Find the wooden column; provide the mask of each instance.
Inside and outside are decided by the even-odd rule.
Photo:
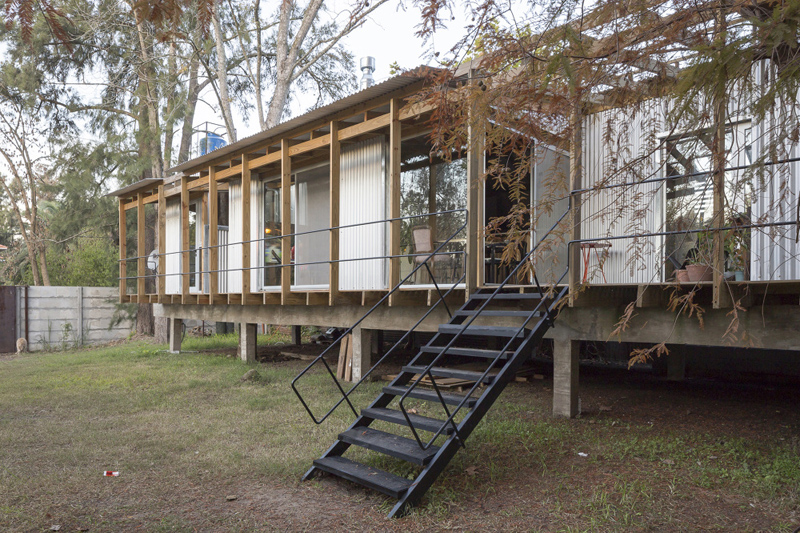
[[[158,302],[162,303],[166,292],[166,257],[164,254],[166,250],[166,201],[164,193],[164,187],[163,183],[158,186],[157,222],[158,228],[158,248],[159,252],[157,274],[158,272],[157,283]]]
[[[146,256],[145,230],[144,192],[139,192],[137,196],[137,276],[137,302],[141,303],[145,303],[145,294]]]
[[[330,215],[330,228],[340,226],[340,162],[341,150],[338,135],[338,122],[332,121],[330,127],[330,205],[329,209]],[[339,294],[339,263],[334,261],[339,261],[339,229],[331,229],[329,237],[329,278],[329,305],[335,305]]]
[[[400,102],[395,98],[390,101],[390,117],[391,115],[389,142],[389,187],[390,203],[389,218],[400,218],[400,192],[401,160],[401,123],[399,119],[399,112]],[[401,222],[397,220],[390,223],[389,253],[394,257],[400,254],[400,245]],[[390,258],[389,275],[389,289],[394,287],[400,282],[400,261],[399,257]]]
[[[289,143],[287,139],[282,139],[281,144],[281,233],[283,236],[281,240],[281,257],[283,266],[281,269],[281,300],[283,305],[287,304],[290,298],[291,284],[291,237],[287,236],[292,233],[291,222],[291,177],[292,173],[291,164],[291,159],[289,153]]]
[[[713,178],[713,217],[712,226],[716,228],[725,228],[725,170],[727,162],[726,152],[725,133],[726,127],[727,89],[723,76],[717,84],[714,96],[714,120],[715,130],[712,143]],[[718,229],[713,232],[713,242],[711,264],[713,271],[713,280],[712,303],[714,309],[718,309],[732,306],[732,299],[724,282],[725,263],[724,250],[724,232]],[[716,14],[715,36],[720,48],[723,47],[727,28],[725,16],[721,11]],[[722,51],[720,50],[720,62]]]
[[[575,101],[571,116],[572,134],[570,141],[570,177],[569,182],[570,192],[581,188],[582,180],[582,134],[583,116],[580,101]],[[575,243],[569,246],[568,255],[569,272],[568,276],[569,290],[569,305],[573,306],[576,293],[581,281],[581,256],[579,244]],[[576,240],[581,238],[581,194],[570,194],[570,231],[569,240]]]
[[[181,299],[183,304],[189,303],[190,283],[189,269],[190,267],[190,256],[189,245],[190,241],[189,220],[189,201],[188,176],[181,176],[181,208],[180,212],[181,230]]]
[[[242,177],[241,181],[242,195],[242,282],[242,296],[241,301],[242,305],[246,305],[251,291],[250,289],[251,273],[250,269],[251,249],[251,243],[246,241],[251,240],[251,172],[249,166],[249,158],[246,154],[242,154]]]
[[[208,269],[212,271],[209,275],[209,305],[215,304],[217,299],[219,284],[218,284],[220,272],[212,272],[219,269],[218,229],[218,190],[216,178],[216,170],[213,166],[209,168],[209,267]]]
[[[466,272],[466,287],[468,295],[474,292],[478,286],[484,284],[484,273],[483,226],[484,194],[482,178],[484,171],[485,143],[485,125],[480,123],[474,107],[470,110],[471,116],[469,121],[468,136],[467,171],[467,206],[468,214],[466,251],[467,255],[465,264]],[[471,84],[476,84],[475,78],[477,71],[470,71]]]
[[[127,240],[126,216],[126,212],[124,204],[124,200],[121,196],[119,199],[119,261],[119,293],[120,303],[126,303],[127,301],[127,272],[127,263],[126,259],[127,253],[126,238]]]
[[[206,263],[204,250],[209,245],[206,241],[205,233],[204,229],[207,223],[208,215],[208,197],[204,194],[201,201],[200,208],[200,212],[197,219],[197,231],[200,241],[197,246],[199,252],[197,261],[199,265],[198,271],[200,276],[197,282],[198,289],[200,293],[207,292],[207,288],[204,281],[205,273],[208,269]]]
[[[433,213],[437,211],[437,177],[435,174],[436,167],[430,164],[429,169],[429,189],[428,208],[428,212]],[[428,217],[428,224],[431,229],[432,240],[435,244],[437,237],[437,216],[433,215]]]

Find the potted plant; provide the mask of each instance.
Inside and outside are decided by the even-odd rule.
[[[728,269],[733,272],[735,281],[745,281],[746,258],[747,256],[746,235],[741,231],[732,229],[726,237],[724,246]]]
[[[713,279],[713,269],[711,265],[712,261],[713,239],[711,232],[706,231],[698,234],[698,238],[694,253],[687,256],[687,264],[686,268],[688,276],[689,282],[710,281]]]

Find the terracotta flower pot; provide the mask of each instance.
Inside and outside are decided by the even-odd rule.
[[[686,269],[680,269],[675,271],[677,283],[686,283],[690,281],[688,273]]]
[[[713,280],[713,270],[710,265],[702,264],[691,264],[686,267],[688,277],[690,282],[709,281]]]

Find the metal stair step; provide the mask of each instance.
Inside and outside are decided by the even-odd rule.
[[[452,347],[447,350],[447,355],[453,355],[469,357],[474,357],[490,359],[494,359],[499,357],[503,359],[510,357],[513,353],[512,351],[508,351],[501,355],[498,350],[486,349],[465,348],[461,347]],[[444,346],[435,346],[427,345],[421,347],[420,350],[425,353],[439,354],[444,348]]]
[[[502,292],[492,296],[493,292],[488,292],[484,293],[475,293],[470,296],[470,299],[479,299],[508,300],[521,300],[542,299],[544,295],[537,293],[504,293]]]
[[[520,328],[516,327],[475,326],[465,326],[457,324],[441,324],[438,329],[439,333],[454,335],[460,333],[469,336],[484,336],[511,338],[515,337],[520,338],[524,338],[527,334],[527,330],[520,331]]]
[[[440,448],[432,446],[426,450],[421,449],[418,443],[414,440],[368,427],[355,427],[339,435],[339,439],[345,442],[365,448],[420,465],[425,465],[435,456]]]
[[[464,370],[452,368],[438,367],[431,368],[431,372],[435,377],[456,378],[476,382],[480,381],[488,384],[494,381],[494,375],[488,375],[482,379],[482,372]],[[402,367],[403,372],[411,372],[416,374],[420,374],[424,372],[426,368],[425,366],[409,366],[411,365]]]
[[[321,470],[399,499],[406,491],[412,483],[412,481],[379,469],[362,464],[340,456],[332,456],[318,459],[313,462],[314,466]]]
[[[362,416],[376,420],[380,420],[408,427],[408,424],[402,412],[398,410],[386,408],[366,408],[361,411]],[[409,414],[409,418],[415,429],[436,433],[444,423],[444,421],[420,415],[413,414]],[[448,426],[442,433],[448,435],[454,432],[452,426]]]
[[[417,387],[413,389],[409,392],[408,397],[427,401],[440,403],[439,395],[433,390],[421,389]],[[465,396],[446,393],[441,394],[443,401],[450,405],[459,405],[464,400]],[[409,388],[401,386],[387,386],[382,389],[384,393],[398,396],[402,396]],[[477,398],[468,398],[464,405],[471,409],[477,401]]]
[[[510,310],[485,310],[479,313],[477,310],[470,310],[460,309],[453,314],[456,316],[471,316],[478,315],[482,317],[486,316],[499,317],[522,317],[526,318],[529,316],[540,317],[544,314],[540,312],[533,313],[532,311]]]

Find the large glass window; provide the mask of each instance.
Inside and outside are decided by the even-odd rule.
[[[666,231],[671,232],[680,232],[710,228],[714,219],[713,182],[712,132],[705,131],[695,134],[668,139],[665,144],[665,169],[668,176],[680,176],[667,182],[666,201]],[[748,124],[732,125],[726,132],[726,162],[724,208],[724,226],[745,225],[749,223],[752,188],[746,168],[752,163],[751,130]],[[675,269],[689,262],[709,262],[711,258],[711,237],[704,233],[678,233],[666,236],[666,279],[670,278]],[[728,270],[740,268],[747,260],[747,249],[749,245],[749,234],[744,231],[726,233],[725,243]]]
[[[420,155],[403,162],[401,169],[401,216],[411,216],[466,208],[466,158],[448,162],[442,161],[431,163],[429,155]],[[419,254],[431,251],[448,239],[453,237],[443,250],[447,253],[437,257],[430,265],[438,283],[451,283],[457,281],[463,273],[463,254],[453,253],[463,251],[466,243],[466,230],[457,231],[467,219],[464,211],[404,220],[401,227],[401,254]],[[401,259],[401,277],[408,275],[425,257]],[[433,282],[424,267],[411,279],[409,283],[424,284]]]
[[[281,241],[282,230],[281,223],[281,192],[279,180],[265,183],[264,188],[264,211],[263,215],[264,237],[264,266],[263,285],[267,287],[280,285],[280,269],[275,266],[282,264]]]

